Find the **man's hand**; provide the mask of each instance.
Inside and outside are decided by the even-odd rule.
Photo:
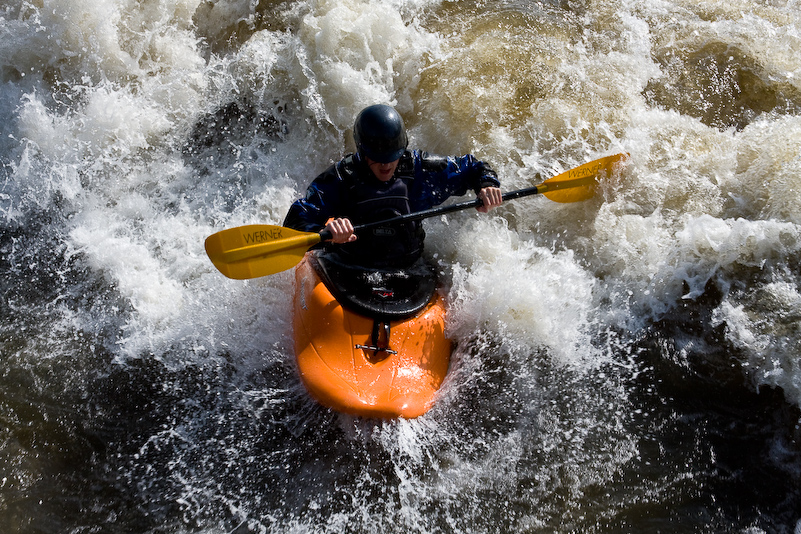
[[[486,213],[495,207],[500,206],[503,200],[501,189],[496,187],[485,187],[479,191],[478,197],[484,204],[476,209],[480,212]]]
[[[332,219],[326,226],[326,229],[330,231],[333,237],[332,240],[333,243],[342,244],[354,241],[358,238],[354,233],[354,228],[349,219],[346,218]]]

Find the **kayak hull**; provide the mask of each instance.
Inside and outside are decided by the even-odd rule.
[[[355,313],[338,302],[320,278],[308,254],[295,270],[295,293],[293,307],[294,347],[300,378],[311,396],[320,404],[341,412],[364,417],[389,418],[415,418],[427,412],[433,405],[438,391],[448,371],[452,347],[445,335],[445,308],[443,299],[437,292],[422,310],[410,318],[395,320],[382,320]]]

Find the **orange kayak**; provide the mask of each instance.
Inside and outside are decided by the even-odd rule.
[[[427,412],[434,404],[437,392],[448,371],[452,347],[445,335],[445,308],[443,300],[436,290],[436,278],[427,266],[418,264],[409,271],[366,270],[347,266],[326,253],[314,251],[307,254],[296,269],[293,317],[295,354],[301,380],[312,397],[321,404],[341,412],[364,417],[391,418],[415,418]],[[415,270],[428,269],[421,278]]]

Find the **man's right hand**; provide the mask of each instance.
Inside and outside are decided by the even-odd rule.
[[[354,228],[349,219],[346,218],[332,219],[326,226],[326,228],[333,236],[332,241],[333,243],[342,244],[354,241],[358,238],[354,232]]]

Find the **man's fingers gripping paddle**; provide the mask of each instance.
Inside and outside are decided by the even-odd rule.
[[[354,232],[354,228],[350,220],[346,218],[332,219],[326,227],[331,233],[333,243],[342,244],[354,241],[358,238]]]

